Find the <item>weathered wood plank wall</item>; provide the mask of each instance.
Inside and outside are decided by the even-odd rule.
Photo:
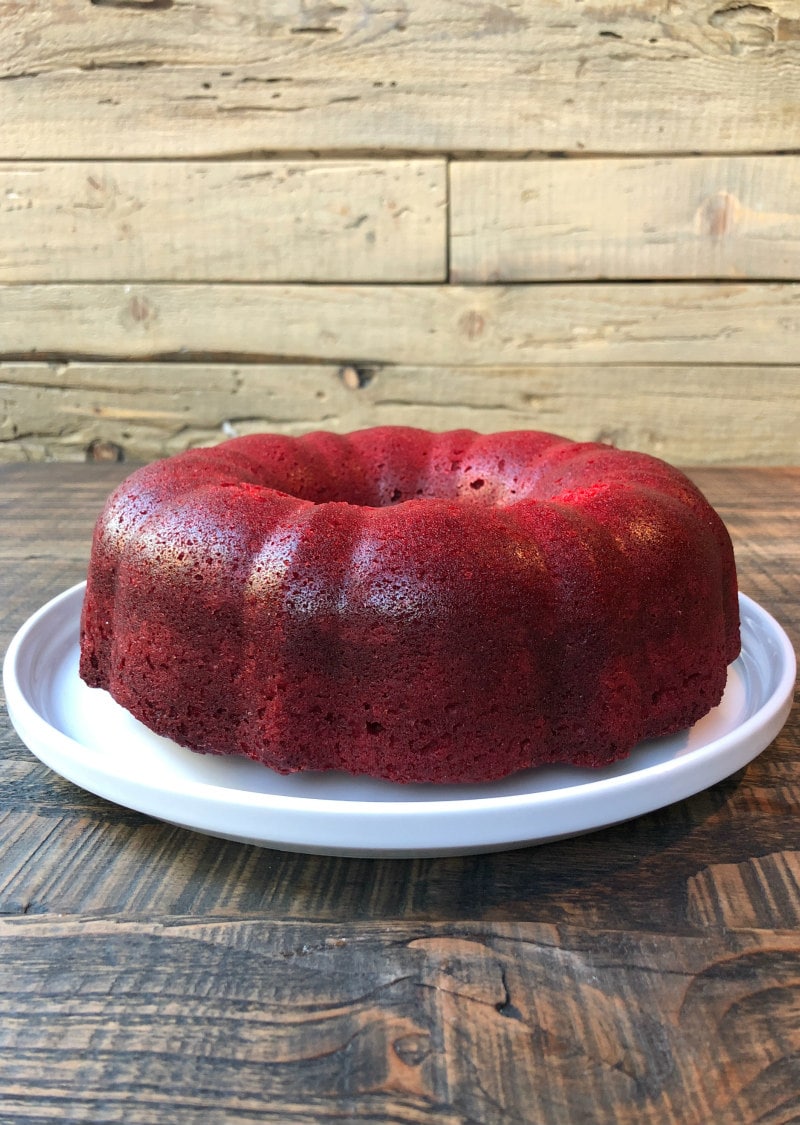
[[[520,281],[570,279],[800,278],[800,156],[767,156],[559,161],[467,161],[453,164],[451,171],[451,279],[457,282]]]
[[[5,195],[4,233],[0,250],[0,279],[11,282],[143,280],[236,281],[387,281],[440,282],[446,280],[446,166],[444,161],[348,161],[136,162],[22,162],[0,168],[0,199]]]
[[[533,426],[647,450],[680,462],[797,463],[800,455],[800,17],[795,0],[636,1],[623,7],[606,0],[506,0],[486,5],[447,0],[254,0],[236,7],[218,0],[9,0],[0,11],[0,459],[81,459],[97,452],[142,459],[254,429],[348,428],[390,422],[486,430]]]

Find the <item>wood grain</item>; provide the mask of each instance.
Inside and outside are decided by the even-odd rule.
[[[13,737],[3,746],[4,811],[0,820],[0,915],[46,916],[56,912],[78,917],[102,914],[168,917],[179,913],[216,921],[239,917],[362,923],[374,919],[485,919],[510,922],[533,921],[655,933],[748,929],[797,929],[798,900],[795,828],[800,792],[793,770],[800,737],[796,721],[771,746],[765,767],[749,769],[674,808],[578,840],[484,857],[390,861],[327,859],[274,852],[199,837],[85,794],[35,762]]]
[[[751,933],[656,937],[527,923],[325,926],[297,922],[276,928],[258,920],[224,922],[30,919],[0,923],[0,1015],[18,1045],[4,1065],[0,1085],[6,1119],[21,1119],[39,1104],[74,1112],[73,1120],[116,1120],[124,1105],[125,1122],[240,1120],[508,1125],[509,1121],[661,1123],[752,1122],[767,1112],[774,1121],[790,1122],[794,1108],[789,1092],[799,1076],[800,1047],[792,998],[800,962],[791,933]],[[747,1039],[758,1022],[769,1034]]]
[[[800,928],[800,851],[785,851],[735,863],[717,863],[700,872],[689,881],[689,914],[698,925],[770,928],[776,924],[785,926],[788,921],[794,929]]]
[[[401,861],[348,860],[273,852],[197,836],[93,797],[52,774],[24,749],[5,718],[0,718],[0,1112],[3,1122],[86,1121],[145,1125],[166,1119],[185,1125],[245,1122],[428,1125],[618,1125],[752,1125],[757,1119],[788,1125],[797,1118],[800,1083],[797,820],[800,809],[800,713],[796,708],[776,742],[743,771],[686,801],[592,835],[499,855]],[[0,466],[0,646],[41,602],[83,576],[94,518],[106,493],[130,468],[125,465],[19,465]],[[800,644],[800,469],[691,469],[691,474],[725,518],[735,542],[741,585],[784,623],[795,645]]]
[[[376,364],[528,366],[535,364],[796,364],[800,361],[800,284],[585,284],[513,286],[277,285],[88,284],[0,285],[0,358],[46,357],[150,359],[192,357],[259,360],[328,361],[368,366]]]
[[[797,197],[800,15],[795,0],[485,3],[439,0],[0,0],[0,460],[126,457],[125,464],[0,464],[0,649],[43,602],[84,577],[94,521],[107,492],[140,460],[262,428],[288,433],[389,423],[495,430],[530,426],[647,450],[684,464],[732,530],[741,588],[773,613],[800,647],[800,469],[751,467],[800,460],[800,304]],[[796,706],[778,738],[744,770],[681,803],[588,836],[496,855],[377,861],[280,853],[202,837],[85,793],[40,764],[0,714],[0,1122],[334,1125],[789,1125],[800,1120],[800,858],[800,714]]]
[[[374,3],[254,0],[233,10],[224,0],[100,0],[90,6],[81,0],[9,0],[0,29],[0,159],[197,156],[263,152],[402,150],[424,153],[467,151],[610,153],[767,152],[796,147],[796,106],[800,96],[799,25],[795,0],[742,5],[713,0],[678,6],[663,0],[624,6],[605,0],[578,7],[570,0],[552,0],[547,4],[464,4],[456,0],[378,0]]]
[[[470,428],[485,432],[529,428],[564,433],[578,440],[601,440],[685,464],[737,463],[788,464],[800,462],[800,367],[707,366],[474,368],[389,366],[358,369],[326,364],[238,364],[80,363],[0,363],[0,460],[85,460],[100,441],[130,459],[152,459],[247,432],[268,431],[296,434],[319,428],[341,432],[382,424],[412,425],[430,429]]]
[[[165,162],[26,162],[0,166],[0,279],[7,281],[182,280],[443,281],[448,267],[445,161],[425,160]],[[454,162],[450,170],[450,278],[459,282],[621,278],[800,277],[800,157],[690,159]]]
[[[168,162],[24,163],[0,167],[0,281],[206,280],[229,281],[443,281],[446,274],[446,189],[444,161],[361,161],[247,161],[231,163]]]
[[[621,159],[574,161],[488,161],[456,162],[451,165],[451,280],[462,282],[592,279],[793,278],[800,276],[800,157],[698,157],[675,159]]]
[[[734,776],[680,804],[593,835],[500,855],[402,861],[343,860],[277,853],[199,837],[91,796],[51,773],[27,752],[7,724],[0,725],[0,914],[43,917],[62,912],[77,918],[103,914],[166,917],[185,915],[208,919],[251,918],[363,923],[380,919],[529,921],[672,934],[711,929],[792,929],[800,907],[792,881],[800,791],[796,770],[800,755],[800,716],[797,711],[768,751]],[[93,524],[106,494],[132,467],[123,465],[8,465],[0,467],[4,532],[0,545],[0,647],[36,607],[84,577]],[[732,530],[742,588],[781,620],[796,647],[800,642],[800,599],[796,595],[800,561],[797,513],[800,506],[800,469],[702,469],[690,471]]]

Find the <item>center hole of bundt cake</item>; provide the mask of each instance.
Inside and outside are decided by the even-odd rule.
[[[410,484],[406,482],[377,485],[378,495],[371,498],[367,506],[376,507],[390,507],[414,500],[454,500],[472,504],[477,503],[484,505],[495,504],[504,500],[506,491],[500,483],[488,480],[483,476],[471,476],[462,474],[446,480],[436,480]]]
[[[470,505],[493,506],[511,504],[517,499],[518,482],[515,476],[495,470],[493,466],[449,460],[423,466],[382,463],[361,465],[344,462],[340,465],[305,466],[282,479],[275,474],[261,482],[300,499],[317,504],[339,503],[368,508],[388,508],[416,501],[452,501]]]
[[[459,480],[411,482],[375,481],[359,485],[332,487],[328,484],[314,482],[309,486],[294,489],[291,494],[316,504],[342,503],[359,507],[377,509],[401,506],[407,502],[443,500],[460,502],[471,505],[489,506],[504,503],[514,499],[513,491],[496,482],[489,481],[484,477],[463,477]]]
[[[346,504],[361,508],[382,509],[396,507],[415,501],[446,501],[485,507],[509,505],[519,498],[515,481],[509,482],[494,480],[485,475],[478,476],[462,475],[453,478],[416,481],[386,479],[382,480],[351,482],[306,481],[291,488],[279,488],[287,494],[318,505],[331,504]]]

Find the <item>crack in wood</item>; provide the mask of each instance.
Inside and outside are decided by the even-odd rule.
[[[292,107],[288,106],[266,105],[217,105],[216,112],[226,114],[267,113],[287,114],[300,113],[308,110],[309,106],[296,106]]]
[[[144,12],[151,11],[165,11],[170,9],[175,5],[175,0],[90,0],[90,4],[94,6],[118,9],[124,9],[135,10]]]
[[[158,69],[166,65],[163,61],[148,59],[136,59],[134,60],[113,60],[100,62],[93,60],[79,66],[79,70],[85,72],[91,72],[104,70],[117,71],[131,71]]]

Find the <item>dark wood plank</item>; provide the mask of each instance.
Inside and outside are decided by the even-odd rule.
[[[792,934],[759,932],[661,937],[531,923],[339,924],[217,922],[175,918],[166,924],[115,920],[22,920],[0,924],[0,1023],[17,1047],[1,1068],[0,1089],[4,1114],[26,1119],[46,1111],[75,1120],[140,1122],[289,1121],[506,1125],[510,1122],[703,1124],[795,1120],[800,1079],[800,1038],[796,1002],[800,955]]]
[[[8,1122],[243,1122],[563,1125],[794,1122],[800,1114],[800,848],[800,717],[797,708],[776,741],[749,767],[688,801],[589,836],[497,855],[402,861],[377,861],[293,855],[219,841],[168,826],[93,797],[46,770],[0,720],[0,1122]],[[0,637],[3,641],[41,602],[83,577],[93,522],[105,495],[130,465],[8,465],[0,469]],[[689,471],[725,517],[735,540],[742,587],[783,622],[797,646],[800,641],[800,469],[707,469]]]
[[[784,928],[797,924],[800,905],[798,894],[797,816],[800,793],[796,778],[749,780],[749,769],[679,805],[588,836],[535,848],[477,857],[377,861],[296,855],[221,842],[159,823],[86,794],[34,764],[12,759],[1,767],[5,811],[0,819],[0,914],[100,913],[335,920],[470,918],[541,920],[674,933],[717,925]],[[796,734],[792,746],[780,744],[766,753],[788,766],[798,755]]]
[[[90,795],[53,774],[31,756],[6,723],[0,732],[2,790],[0,912],[42,914],[116,912],[320,919],[481,917],[578,922],[585,925],[641,927],[663,932],[690,929],[723,917],[728,924],[794,924],[798,908],[789,891],[786,847],[794,839],[799,793],[797,768],[800,726],[795,716],[767,752],[742,772],[681,804],[589,837],[494,856],[405,861],[342,860],[277,853],[208,839],[158,822]],[[6,637],[40,602],[82,577],[94,518],[104,495],[128,466],[59,466],[57,483],[51,466],[7,466],[0,471],[5,517],[15,529],[0,548],[12,565],[0,572],[2,628]],[[793,497],[800,495],[800,471],[703,469],[693,473],[730,524],[736,541],[743,587],[775,612],[798,641],[800,634],[799,600],[791,595],[796,547]],[[772,896],[763,896],[764,871],[774,873]],[[730,889],[730,901],[718,902],[721,887]],[[24,583],[16,566],[25,563]]]

